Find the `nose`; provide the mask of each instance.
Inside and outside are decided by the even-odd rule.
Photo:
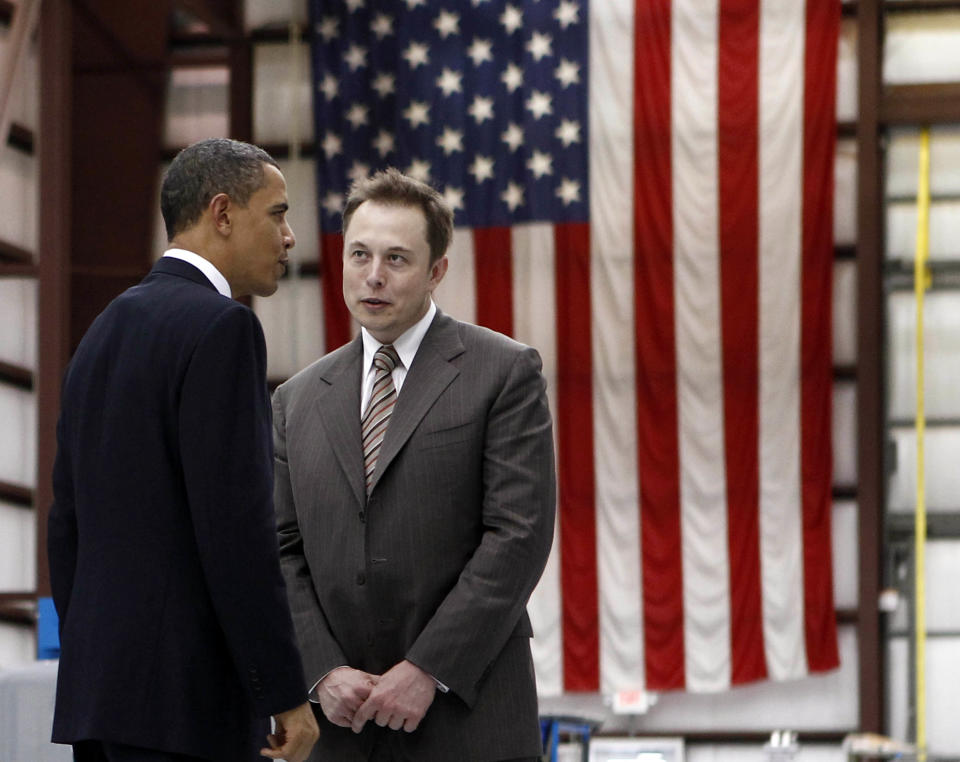
[[[296,243],[296,239],[291,227],[288,223],[285,223],[285,229],[283,232],[283,245],[286,250],[292,249]]]
[[[368,286],[373,287],[380,287],[384,284],[383,269],[383,263],[378,257],[374,257],[370,262],[366,279]]]

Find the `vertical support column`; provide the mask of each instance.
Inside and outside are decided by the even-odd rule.
[[[72,37],[72,8],[69,0],[42,0],[39,39],[40,49],[40,119],[38,141],[39,183],[43,212],[39,235],[38,278],[38,364],[36,379],[38,428],[37,435],[37,473],[35,497],[37,524],[37,595],[42,597],[51,595],[46,546],[48,512],[53,497],[50,477],[56,452],[55,429],[59,406],[60,381],[69,356],[71,188],[71,128],[72,88],[71,65]]]
[[[861,0],[858,4],[858,63],[859,111],[857,127],[858,164],[857,230],[858,306],[858,377],[857,402],[859,557],[858,635],[859,659],[860,732],[883,732],[885,700],[884,665],[886,660],[878,603],[881,581],[885,500],[884,447],[887,438],[885,428],[883,342],[885,309],[883,291],[882,174],[879,111],[881,91],[882,0]]]

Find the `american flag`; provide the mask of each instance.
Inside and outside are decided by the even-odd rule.
[[[838,666],[831,565],[831,320],[834,111],[838,0],[310,0],[325,339],[328,350],[341,345],[356,331],[341,300],[339,214],[351,180],[390,165],[439,187],[456,212],[448,275],[435,296],[446,313],[510,334],[541,351],[556,425],[559,488],[558,541],[530,607],[535,629],[534,654],[541,693],[633,689],[711,691],[757,680],[794,678]]]

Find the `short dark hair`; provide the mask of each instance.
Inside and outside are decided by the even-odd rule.
[[[365,201],[404,206],[417,206],[423,211],[426,223],[431,265],[445,254],[452,238],[453,230],[453,211],[439,192],[427,184],[404,174],[395,168],[390,167],[354,183],[350,190],[343,213],[343,230],[345,234],[354,211]]]
[[[244,208],[252,195],[264,185],[264,165],[268,164],[278,168],[277,162],[263,149],[245,142],[222,138],[214,138],[199,141],[180,151],[167,169],[161,188],[160,203],[168,240],[192,226],[199,219],[213,197],[220,193],[224,193]]]

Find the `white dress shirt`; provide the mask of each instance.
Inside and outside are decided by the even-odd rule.
[[[228,298],[232,298],[232,291],[228,281],[210,261],[195,253],[184,249],[176,248],[170,248],[164,252],[163,256],[170,257],[184,261],[198,268],[217,290],[221,294]]]

